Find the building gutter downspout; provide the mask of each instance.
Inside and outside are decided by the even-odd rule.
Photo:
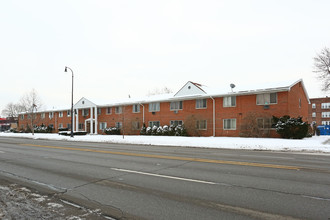
[[[215,124],[216,120],[215,122],[215,100],[211,95],[210,97],[213,101],[213,137],[215,137],[215,126],[216,128]]]
[[[144,105],[140,103],[139,103],[143,108],[143,124],[145,124],[145,118],[144,113],[145,115],[144,110]],[[142,124],[142,126],[143,126],[143,125]]]

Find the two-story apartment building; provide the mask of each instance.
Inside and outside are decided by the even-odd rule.
[[[231,91],[229,87],[224,89],[211,89],[198,83],[188,82],[179,90],[175,93],[151,96],[138,99],[129,99],[111,102],[107,104],[96,104],[85,98],[81,98],[74,106],[73,131],[83,130],[93,134],[102,134],[105,127],[119,127],[126,134],[139,134],[141,128],[143,124],[151,127],[155,125],[159,126],[184,124],[190,135],[199,136],[241,136],[250,124],[256,124],[257,127],[266,131],[272,136],[276,136],[274,129],[271,128],[271,123],[272,116],[278,116],[289,115],[293,117],[301,116],[305,122],[308,118],[308,111],[309,99],[302,80],[286,83],[281,83],[277,85],[251,88]],[[71,130],[71,109],[62,109],[37,112],[34,121],[36,125],[49,125],[53,127],[56,132],[60,128],[67,127]],[[19,121],[19,128],[25,130],[29,124],[28,114],[20,114]]]
[[[317,125],[330,125],[330,97],[326,97],[322,98],[316,98],[310,99],[309,112],[309,121],[310,123],[314,123]]]

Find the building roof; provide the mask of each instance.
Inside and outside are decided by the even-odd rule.
[[[301,82],[305,93],[309,103],[310,101],[302,79],[295,81],[287,81],[266,83],[254,85],[250,84],[244,86],[238,85],[233,88],[231,88],[229,84],[227,88],[222,87],[216,88],[210,88],[204,85],[197,83],[189,81],[176,93],[172,93],[156,95],[149,96],[137,98],[129,98],[116,100],[112,100],[106,103],[102,103],[96,104],[83,97],[75,105],[76,107],[81,108],[80,102],[83,100],[89,103],[93,106],[102,107],[108,107],[129,105],[138,104],[145,104],[153,102],[159,102],[181,100],[185,100],[203,98],[210,98],[221,97],[233,95],[238,96],[255,94],[276,92],[289,91],[295,85]],[[65,111],[71,108],[64,108],[58,109],[54,108],[48,110],[40,111],[38,112],[61,111]]]

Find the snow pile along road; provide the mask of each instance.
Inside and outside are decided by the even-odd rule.
[[[233,149],[261,150],[284,151],[317,152],[326,153],[330,153],[330,136],[314,136],[310,138],[305,138],[300,140],[273,138],[251,138],[229,137],[190,137],[156,136],[136,136],[132,135],[128,136],[116,135],[94,135],[76,136],[72,138],[68,136],[63,136],[56,134],[34,134],[36,135],[29,134],[7,133],[0,133],[0,136],[5,137],[17,137],[37,139],[65,140],[70,141],[101,142],[107,143],[128,144],[153,145],[173,146],[190,147],[212,148]]]

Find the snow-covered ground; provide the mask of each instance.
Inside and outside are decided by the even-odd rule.
[[[76,136],[72,138],[68,136],[61,136],[57,134],[35,134],[34,136],[31,134],[5,133],[0,133],[0,136],[5,137],[17,137],[37,139],[65,140],[70,141],[100,142],[107,143],[135,144],[148,145],[178,146],[187,147],[213,148],[234,149],[261,150],[284,151],[316,152],[325,153],[330,153],[330,136],[315,136],[311,138],[307,138],[300,140],[293,140],[274,138],[251,138],[229,137],[185,137],[151,136],[125,136],[124,139],[122,135],[96,135]]]

